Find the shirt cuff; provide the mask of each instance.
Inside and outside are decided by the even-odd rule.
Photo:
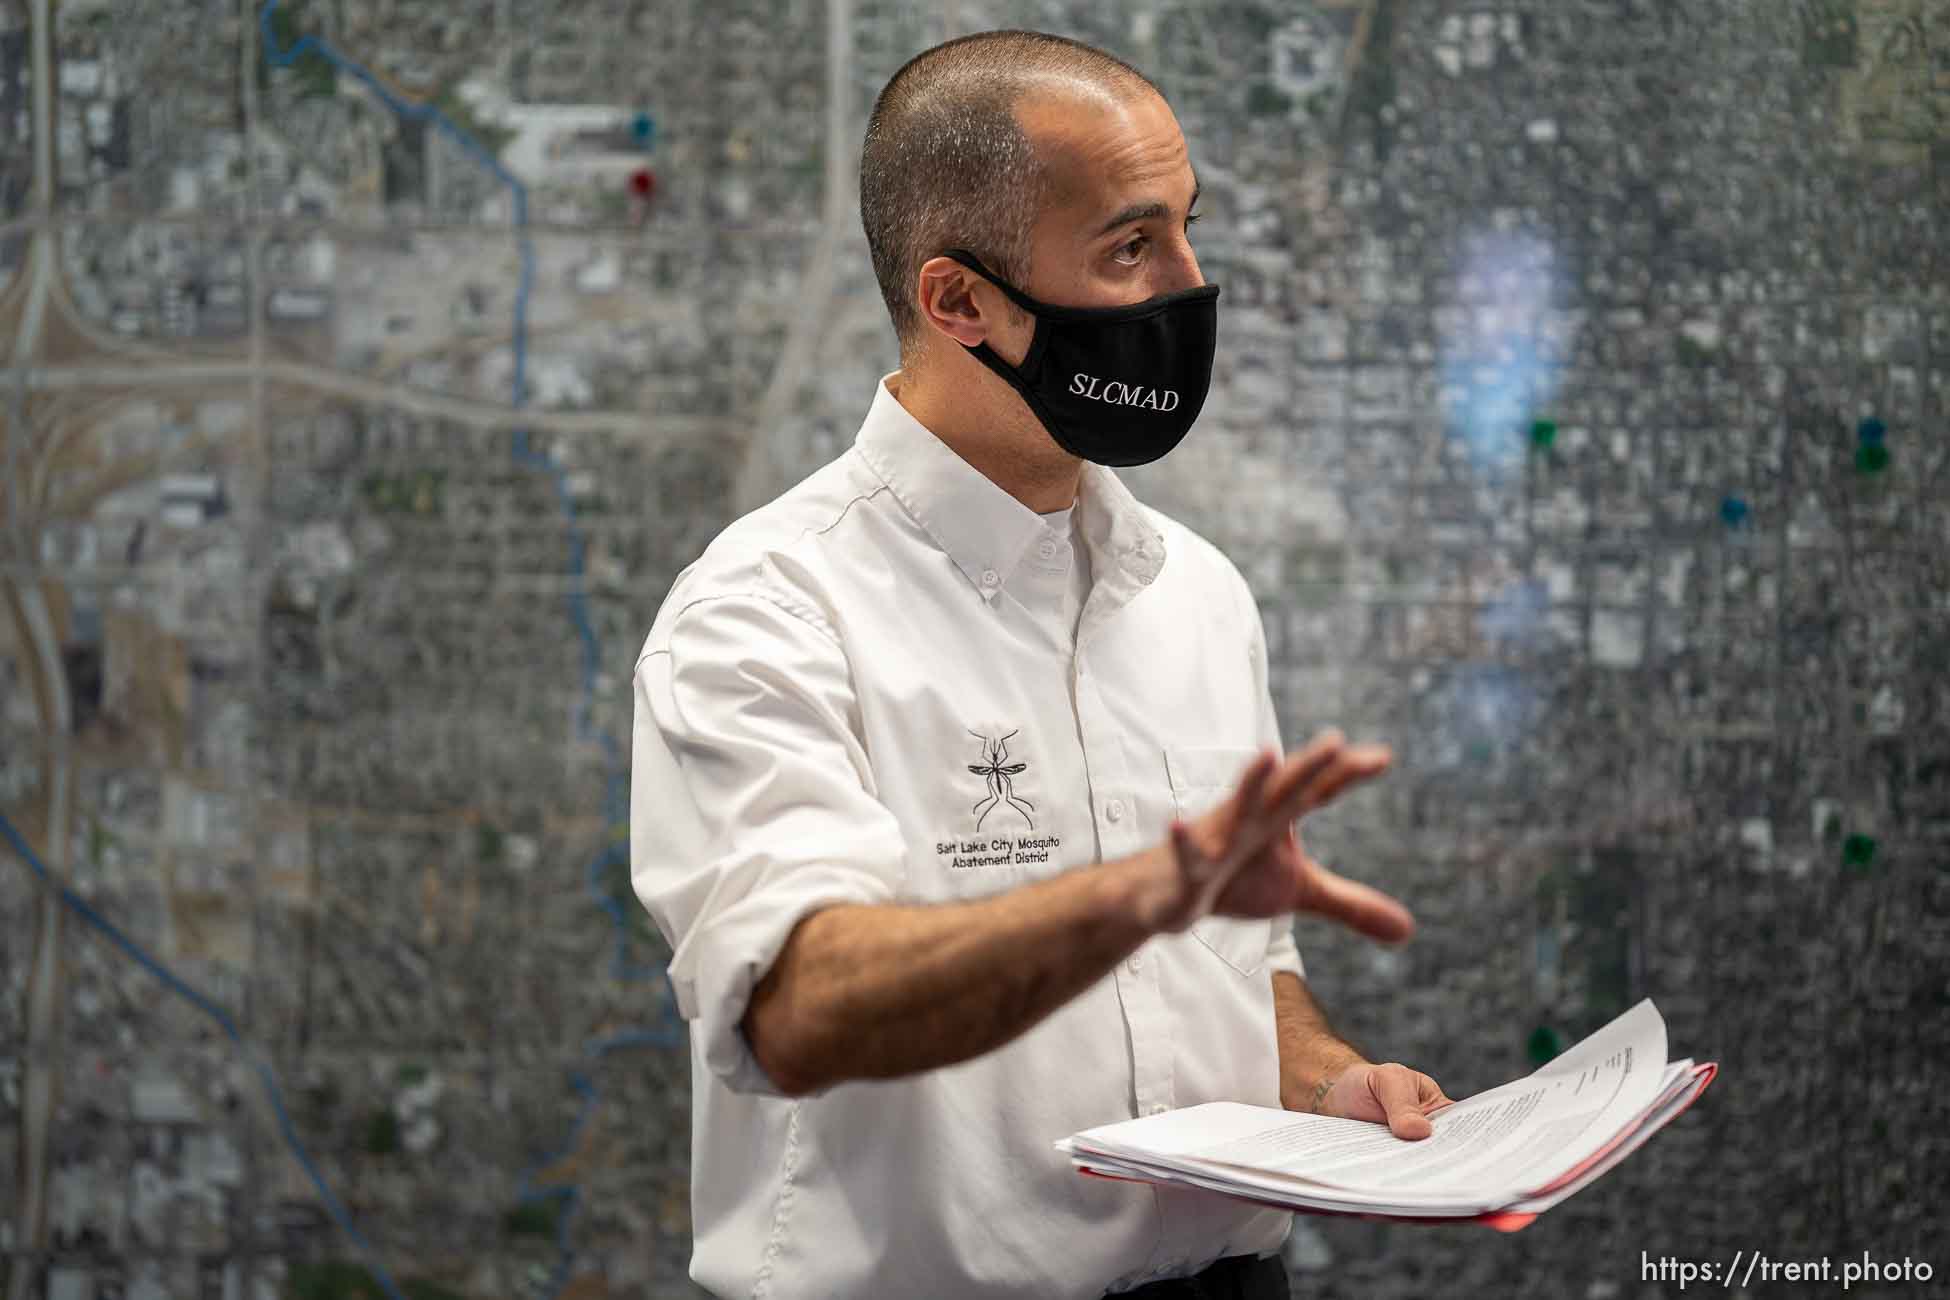
[[[838,904],[879,904],[893,901],[892,889],[884,879],[857,869],[820,864],[806,865],[738,901],[686,937],[686,946],[695,946],[684,965],[695,978],[671,984],[681,1015],[692,1024],[692,1036],[710,1070],[735,1092],[780,1097],[786,1096],[760,1066],[741,1027],[755,986],[770,969],[798,922],[815,911]]]
[[[1288,971],[1305,980],[1304,966],[1292,930],[1294,914],[1288,913],[1274,918],[1272,939],[1269,945],[1266,966],[1272,971]]]

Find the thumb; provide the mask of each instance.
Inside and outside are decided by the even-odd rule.
[[[1368,937],[1390,943],[1402,943],[1414,933],[1415,923],[1412,914],[1397,900],[1371,886],[1346,878],[1308,858],[1300,897],[1296,900],[1294,910],[1309,912],[1335,920]]]
[[[1398,1138],[1415,1140],[1427,1137],[1432,1131],[1432,1126],[1420,1107],[1416,1084],[1407,1068],[1395,1062],[1377,1068],[1370,1073],[1369,1082],[1375,1098],[1383,1110],[1392,1133]]]

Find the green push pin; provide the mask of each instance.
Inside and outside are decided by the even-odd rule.
[[[1844,863],[1854,875],[1867,875],[1874,858],[1876,847],[1875,841],[1871,837],[1860,834],[1852,834],[1846,837],[1843,846],[1843,855]]]
[[[1548,449],[1552,447],[1557,433],[1557,425],[1551,420],[1539,420],[1534,422],[1531,431],[1531,440],[1534,447],[1541,449]]]
[[[1527,1040],[1526,1046],[1528,1055],[1534,1064],[1541,1066],[1562,1053],[1564,1044],[1558,1032],[1549,1025],[1540,1025],[1532,1031]]]
[[[511,1235],[553,1236],[555,1232],[555,1207],[549,1202],[538,1200],[521,1204],[507,1211],[504,1217],[504,1231]]]
[[[386,1155],[397,1153],[400,1147],[400,1134],[398,1121],[391,1110],[375,1110],[367,1122],[365,1149],[371,1154]]]

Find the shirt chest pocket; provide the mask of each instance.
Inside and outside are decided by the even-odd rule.
[[[1188,819],[1202,815],[1231,795],[1257,750],[1249,746],[1194,747],[1165,747],[1164,760],[1178,817]],[[1272,917],[1257,920],[1213,915],[1194,923],[1190,932],[1206,947],[1240,975],[1254,975],[1263,968],[1272,933]]]

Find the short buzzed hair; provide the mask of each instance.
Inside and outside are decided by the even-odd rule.
[[[899,68],[878,97],[868,121],[860,169],[861,215],[876,276],[906,362],[922,338],[922,318],[913,292],[921,264],[952,247],[968,249],[1001,278],[1019,286],[1027,276],[1034,222],[1049,193],[1044,163],[1013,112],[1024,95],[1066,81],[1087,83],[1125,100],[1157,86],[1121,58],[1063,36],[1023,30],[998,30],[959,37],[924,51]]]

